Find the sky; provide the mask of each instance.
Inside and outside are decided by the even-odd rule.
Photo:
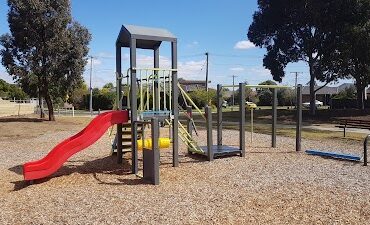
[[[201,0],[185,0],[181,1],[165,0],[143,0],[139,1],[109,0],[71,0],[72,18],[87,27],[92,35],[89,55],[94,57],[92,64],[92,87],[101,87],[105,84],[111,82],[115,83],[115,42],[122,25],[127,24],[150,27],[165,28],[174,34],[178,39],[178,52],[179,78],[205,80],[206,67],[205,52],[209,52],[209,79],[213,88],[218,84],[232,84],[232,76],[235,75],[235,83],[246,81],[250,84],[256,84],[272,78],[270,71],[265,69],[261,63],[266,50],[255,47],[247,38],[248,27],[252,22],[253,13],[257,10],[257,0]],[[287,65],[286,76],[281,83],[285,85],[295,85],[295,75],[291,72],[299,72],[298,83],[306,84],[309,80],[308,68],[306,64],[302,62]],[[5,0],[0,0],[0,35],[9,32],[7,17],[8,8]],[[152,52],[147,50],[138,51],[137,67],[152,67]],[[170,67],[170,51],[169,44],[163,43],[160,52],[160,67]],[[0,78],[10,82],[12,78],[6,73],[5,68],[0,65]],[[123,72],[128,68],[128,51],[126,48],[123,52]],[[90,61],[85,69],[84,76],[86,83],[89,84],[90,66]]]

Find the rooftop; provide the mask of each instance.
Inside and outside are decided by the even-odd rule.
[[[117,38],[116,44],[122,47],[130,47],[131,39],[136,39],[136,47],[142,49],[155,49],[159,47],[163,41],[175,42],[177,39],[172,33],[165,29],[159,28],[155,28],[139,26],[131,25],[122,25],[120,32]]]

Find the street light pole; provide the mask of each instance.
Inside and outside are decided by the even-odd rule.
[[[89,81],[90,85],[90,96],[89,105],[90,115],[93,116],[92,98],[92,78],[93,62],[93,58],[94,57],[90,56],[90,83]]]

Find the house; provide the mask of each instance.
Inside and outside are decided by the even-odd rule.
[[[344,83],[339,86],[335,87],[326,86],[322,88],[318,91],[316,93],[316,100],[322,101],[324,104],[325,105],[330,105],[331,100],[332,96],[337,94],[342,91],[349,88],[355,88],[354,84],[350,83]],[[309,102],[310,100],[310,90],[309,86],[303,86],[302,89],[302,101],[305,102]],[[319,88],[321,86],[315,86],[315,90]]]
[[[182,78],[179,78],[178,81],[183,89],[187,92],[189,92],[200,89],[206,89],[206,81],[204,80],[186,80]],[[209,82],[210,84],[210,81]]]

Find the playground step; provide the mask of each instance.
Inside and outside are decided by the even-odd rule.
[[[126,123],[121,125],[123,126],[121,127],[126,128],[131,128],[131,123]],[[139,123],[136,125],[140,128],[144,125]]]
[[[124,135],[131,135],[132,131],[131,133],[131,130],[123,130],[122,133]],[[142,130],[138,130],[137,133],[140,134],[142,133]]]

